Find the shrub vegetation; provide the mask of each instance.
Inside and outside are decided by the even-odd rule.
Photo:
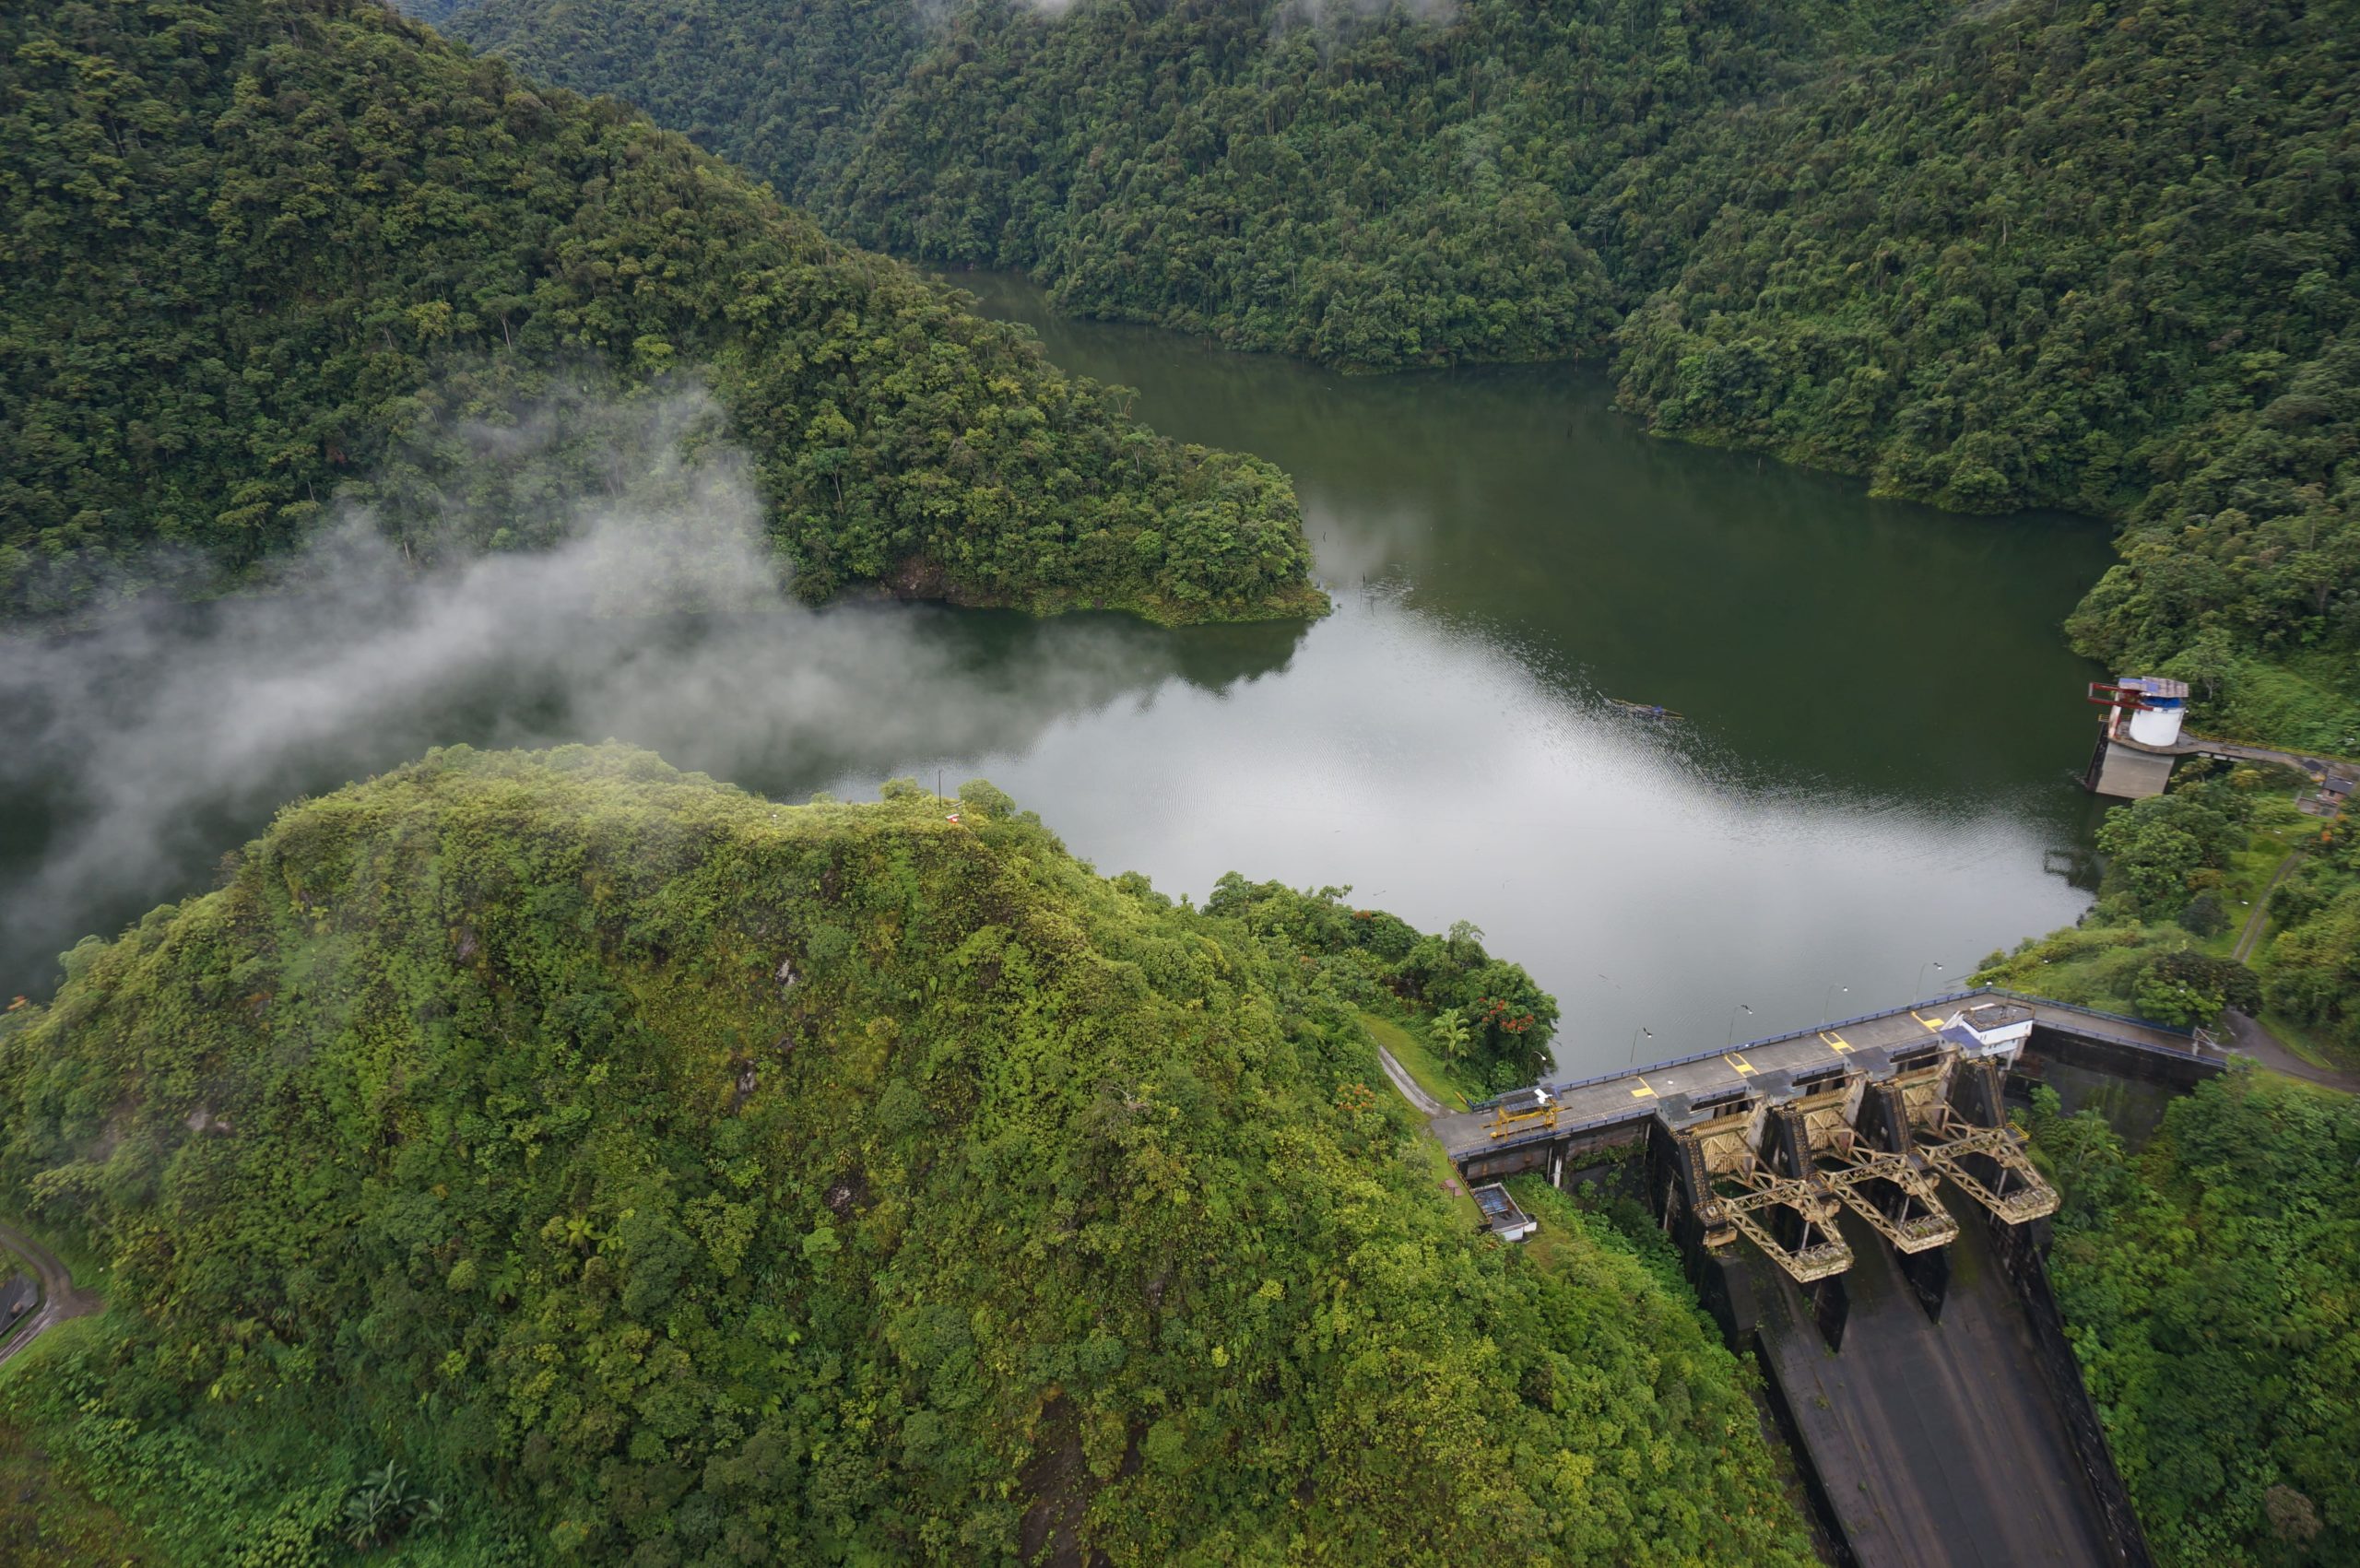
[[[2351,1262],[2360,1244],[2360,1102],[2267,1077],[2241,1074],[2213,1080],[2172,1104],[2154,1140],[2133,1156],[2095,1112],[2060,1116],[2053,1091],[2036,1090],[2035,1149],[2065,1194],[2050,1265],[2059,1305],[2116,1456],[2160,1561],[2176,1568],[2239,1568],[2351,1562],[2360,1551],[2360,1487],[2348,1458],[2360,1436],[2360,1302]]]
[[[1118,1561],[1810,1562],[1748,1397],[1748,1374],[1681,1291],[1602,1227],[1552,1269],[1477,1235],[1450,1206],[1323,954],[1292,949],[1256,914],[1192,911],[1132,877],[1101,879],[987,784],[947,807],[903,784],[880,804],[780,807],[615,747],[524,755],[454,750],[286,812],[202,895],[72,952],[58,997],[0,1022],[0,1194],[33,1221],[105,1262],[113,1308],[37,1346],[38,1374],[0,1382],[0,1404],[181,1562],[323,1562],[355,1539],[395,1541],[418,1563],[1000,1562],[1089,1549]]]

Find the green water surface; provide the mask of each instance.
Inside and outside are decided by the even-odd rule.
[[[176,612],[65,648],[0,648],[0,689],[18,740],[0,765],[0,988],[48,993],[62,948],[209,884],[215,864],[287,800],[392,766],[436,744],[518,745],[616,737],[653,747],[676,763],[782,796],[865,793],[891,774],[992,778],[1104,870],[1139,869],[1167,892],[1202,897],[1221,872],[1338,885],[1432,929],[1466,917],[1562,997],[1561,1068],[1572,1074],[1702,1049],[1935,991],[1992,949],[2071,920],[2087,901],[2061,869],[2087,849],[2093,809],[2072,781],[2093,735],[2081,688],[2097,671],[2067,652],[2058,624],[2110,558],[2103,526],[2059,515],[1965,518],[1868,499],[1860,483],[1650,439],[1619,414],[1596,367],[1493,368],[1358,379],[1142,329],[1056,321],[1021,279],[961,277],[990,311],[1032,323],[1060,364],[1138,389],[1138,412],[1174,437],[1256,451],[1292,473],[1337,612],[1320,623],[1164,631],[1107,615],[1053,619],[878,604],[652,622],[603,619],[541,569],[493,561],[428,592]],[[1677,710],[1677,722],[1630,718],[1611,697]]]

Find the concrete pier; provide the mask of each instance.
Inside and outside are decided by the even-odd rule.
[[[2168,786],[2179,753],[2149,749],[2127,741],[2101,737],[2093,757],[2086,781],[2091,793],[2117,799],[2134,800],[2163,794]]]

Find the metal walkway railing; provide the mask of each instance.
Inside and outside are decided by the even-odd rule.
[[[2172,1058],[2206,1057],[2208,1048],[2217,1056],[2220,1045],[2204,1032],[1993,986],[1943,994],[1916,1002],[1686,1055],[1575,1079],[1544,1084],[1557,1096],[1612,1082],[1646,1072],[1694,1064],[1734,1052],[1745,1053],[1823,1032],[1837,1032],[1858,1025],[1963,1002],[1995,999],[2017,1002],[2035,1010],[2036,1023],[2042,1011],[2056,1011],[2189,1040],[2183,1048],[2084,1025],[2071,1032],[2109,1043]],[[1470,1113],[1493,1109],[1504,1096],[1497,1096],[1469,1104]],[[1629,1118],[1617,1115],[1600,1125],[1611,1125]]]

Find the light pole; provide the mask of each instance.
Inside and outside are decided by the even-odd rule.
[[[1823,994],[1822,1012],[1823,1022],[1830,1020],[1831,1013],[1832,996],[1836,994],[1848,995],[1849,986],[1838,986],[1831,983]]]
[[[1731,1015],[1726,1043],[1733,1043],[1738,1017],[1741,1014],[1749,1017],[1752,1015],[1752,1009],[1747,1005],[1741,1003],[1737,1005]]]
[[[1926,971],[1929,968],[1939,974],[1944,973],[1943,965],[1940,961],[1929,961],[1920,967],[1916,980],[1913,984],[1913,999],[1923,999],[1923,983]]]
[[[1642,1035],[1650,1040],[1654,1038],[1651,1031],[1642,1025],[1634,1032],[1631,1045],[1629,1065],[1635,1065],[1635,1051]]]

